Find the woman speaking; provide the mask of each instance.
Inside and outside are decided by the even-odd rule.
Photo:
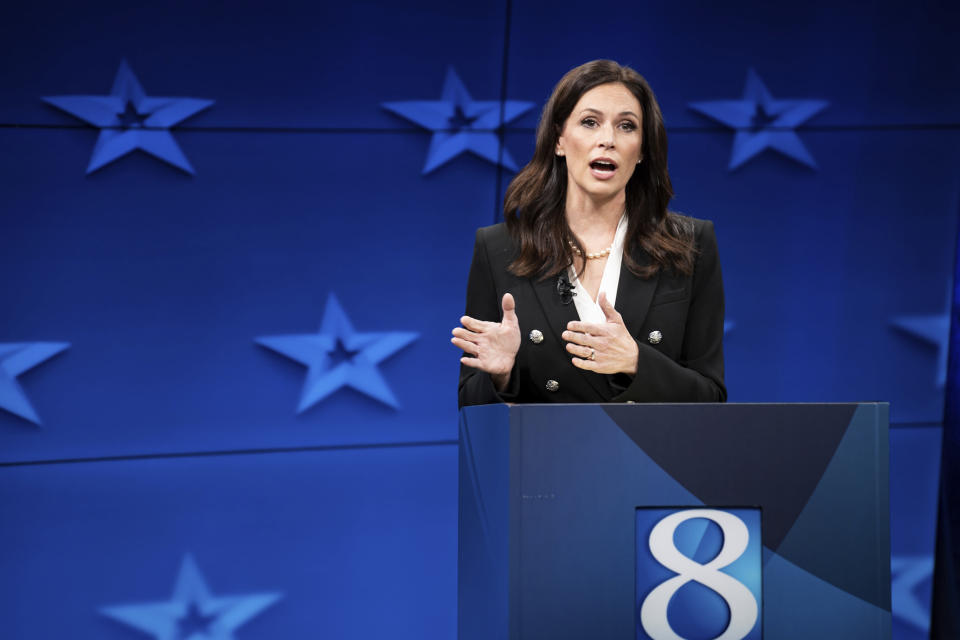
[[[650,87],[638,72],[611,61],[597,60],[572,69],[559,81],[546,105],[538,127],[534,159],[514,178],[505,195],[504,224],[479,229],[467,287],[466,312],[451,341],[462,350],[459,406],[505,402],[725,402],[722,346],[724,309],[722,279],[712,223],[667,211],[673,192],[667,168],[667,140],[661,112]]]

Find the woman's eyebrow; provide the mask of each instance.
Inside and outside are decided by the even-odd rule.
[[[599,110],[591,107],[587,107],[582,109],[580,113],[583,114],[589,112],[594,113],[600,115],[604,114]],[[635,117],[639,119],[639,115],[632,111],[627,110],[619,113],[618,115],[630,115]]]

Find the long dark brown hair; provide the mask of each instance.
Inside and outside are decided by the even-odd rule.
[[[646,80],[634,70],[610,60],[595,60],[572,69],[561,78],[545,106],[538,126],[534,156],[512,181],[505,194],[504,217],[509,231],[519,245],[519,254],[509,267],[511,272],[522,277],[536,276],[547,278],[555,275],[574,263],[574,252],[570,243],[585,253],[569,227],[564,212],[567,188],[567,169],[565,159],[555,154],[556,145],[565,123],[579,99],[589,90],[602,84],[621,83],[636,97],[641,107],[642,133],[641,163],[636,168],[625,188],[626,212],[628,224],[623,260],[628,269],[639,277],[648,278],[662,269],[672,269],[687,276],[693,271],[694,253],[692,226],[683,218],[668,211],[667,206],[674,194],[667,166],[667,139],[661,111]],[[651,259],[642,263],[631,254],[636,247],[642,248]]]

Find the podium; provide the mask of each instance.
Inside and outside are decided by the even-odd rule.
[[[641,603],[647,608],[644,566],[657,564],[640,523],[664,513],[690,508],[726,513],[757,513],[755,580],[756,621],[749,634],[727,636],[775,640],[890,639],[889,501],[888,496],[888,404],[715,404],[493,405],[464,408],[459,419],[459,488],[458,639],[463,640],[579,639],[627,640],[670,637],[665,630],[651,634],[641,621]],[[674,597],[664,611],[675,638],[686,638],[692,616],[715,615],[701,637],[717,637],[740,611],[740,603],[706,578],[696,578],[677,588],[674,580]],[[721,578],[727,585],[742,579],[736,575]],[[711,554],[688,562],[707,564]],[[678,575],[664,565],[664,579]]]

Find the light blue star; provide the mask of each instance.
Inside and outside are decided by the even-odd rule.
[[[142,150],[190,174],[196,173],[169,131],[170,128],[212,105],[214,100],[176,97],[148,97],[126,61],[122,60],[110,94],[105,96],[86,95],[44,97],[44,101],[99,129],[100,133],[87,169],[87,175],[137,149]]]
[[[279,593],[261,593],[239,596],[212,596],[192,557],[188,555],[183,559],[172,597],[169,601],[150,603],[110,606],[101,608],[99,613],[151,635],[157,640],[234,640],[233,631],[273,604],[283,596]]]
[[[31,343],[0,343],[0,409],[4,409],[37,425],[42,424],[16,379],[17,376],[29,370],[68,348],[70,343],[35,342]]]
[[[394,408],[399,408],[399,404],[378,369],[378,364],[418,338],[419,334],[411,332],[358,333],[354,330],[336,297],[331,292],[325,309],[320,331],[314,334],[288,335],[256,338],[257,343],[309,367],[297,412],[302,413],[342,387],[351,387]]]
[[[474,101],[453,68],[448,67],[441,98],[433,101],[407,101],[381,103],[384,108],[420,126],[433,132],[426,162],[422,172],[426,175],[467,150],[491,162],[516,171],[517,165],[507,150],[501,147],[496,131],[502,126],[514,120],[531,109],[534,103],[510,100],[502,101]],[[504,116],[501,122],[501,106]]]
[[[922,602],[918,593],[918,587],[932,579],[934,568],[934,559],[932,555],[926,556],[891,556],[891,564],[892,582],[891,587],[892,605],[891,609],[893,616],[911,625],[925,633],[929,631],[930,621],[930,605]]]
[[[938,349],[936,381],[938,387],[943,388],[946,382],[949,347],[950,319],[947,313],[937,314],[900,316],[891,319],[891,324],[898,329],[921,340],[933,345]]]
[[[815,160],[793,130],[827,107],[829,103],[823,100],[775,100],[754,70],[749,69],[743,98],[739,100],[720,100],[690,103],[691,108],[710,118],[736,130],[733,148],[728,169],[734,170],[769,147],[812,168],[817,168]]]

